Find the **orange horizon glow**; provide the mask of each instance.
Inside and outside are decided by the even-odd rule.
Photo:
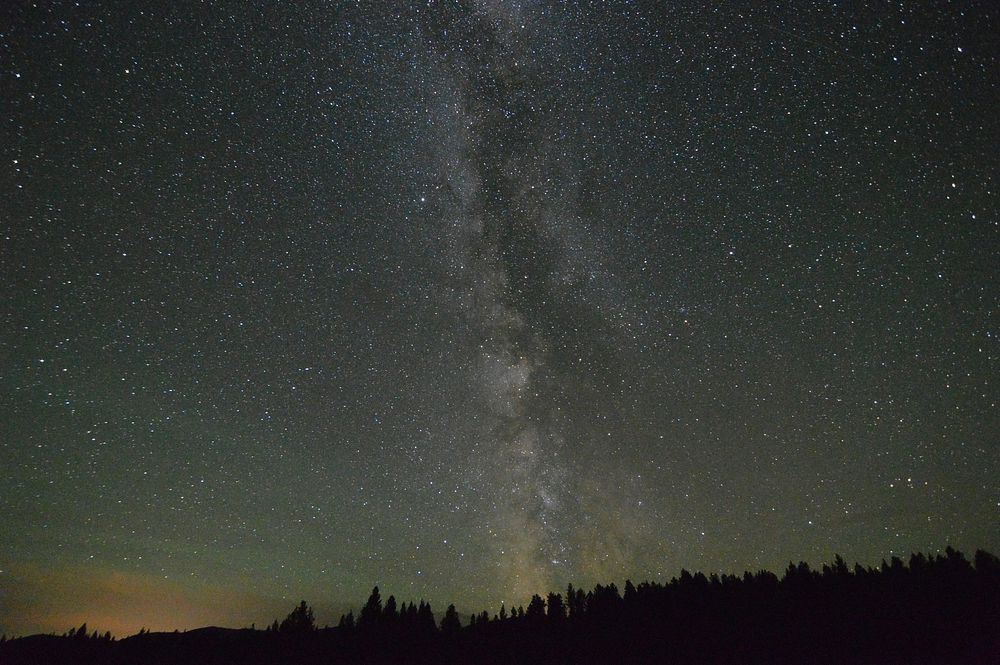
[[[61,634],[86,623],[90,633],[95,630],[102,635],[109,630],[117,638],[138,633],[143,628],[152,631],[188,630],[212,625],[235,627],[261,626],[288,612],[288,601],[237,590],[232,587],[206,586],[192,588],[170,579],[126,571],[79,567],[47,569],[31,564],[7,567],[0,576],[0,631],[9,636],[20,636],[41,633]],[[241,587],[250,588],[249,582]]]

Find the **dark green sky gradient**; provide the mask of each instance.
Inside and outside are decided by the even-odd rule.
[[[512,3],[238,5],[13,3],[0,16],[0,275],[0,511],[0,631],[64,630],[84,620],[119,631],[266,622],[305,596],[328,622],[379,583],[385,594],[475,610],[524,603],[533,592],[612,580],[669,578],[680,570],[781,569],[791,559],[876,562],[885,556],[945,548],[1000,550],[1000,454],[998,401],[998,11],[987,3],[849,10],[818,3],[748,10],[684,4],[655,9]]]

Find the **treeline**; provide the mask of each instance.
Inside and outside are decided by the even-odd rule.
[[[480,611],[463,621],[453,604],[437,619],[429,603],[398,603],[393,595],[384,601],[377,586],[356,618],[352,611],[342,616],[337,627],[317,629],[312,611],[304,600],[283,620],[272,623],[265,631],[209,629],[184,633],[147,633],[118,641],[70,636],[54,638],[62,648],[15,640],[0,645],[0,662],[189,663],[544,663],[1000,663],[1000,559],[980,549],[971,560],[950,548],[936,556],[913,554],[907,562],[895,557],[877,567],[849,566],[841,557],[815,571],[807,563],[790,564],[781,577],[766,571],[735,576],[682,572],[668,583],[626,581],[622,589],[612,584],[533,596],[527,606]]]

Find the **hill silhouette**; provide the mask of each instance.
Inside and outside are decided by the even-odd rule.
[[[41,635],[0,641],[0,663],[12,665],[46,663],[187,665],[195,663],[254,665],[268,663],[844,663],[1000,663],[1000,559],[980,549],[971,562],[950,547],[940,555],[913,554],[906,563],[896,556],[876,567],[848,566],[841,557],[815,571],[805,562],[790,564],[780,578],[770,571],[719,576],[683,571],[668,583],[612,584],[534,596],[526,607],[487,609],[463,622],[452,604],[437,619],[429,604],[385,600],[376,586],[356,619],[352,612],[341,617],[338,627],[317,629],[310,606],[304,601],[265,630],[209,627],[185,632],[139,634],[119,640],[87,630],[86,624],[61,636]]]

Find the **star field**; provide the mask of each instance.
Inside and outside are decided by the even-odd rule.
[[[398,597],[475,610],[524,603],[532,593],[598,582],[670,578],[681,570],[782,569],[789,559],[874,561],[912,551],[1000,549],[998,137],[1000,13],[988,3],[846,7],[807,2],[789,8],[522,2],[394,3],[14,3],[0,9],[0,272],[4,285],[0,320],[0,631],[63,630],[86,619],[103,631],[264,623],[304,596],[317,605],[321,623],[363,600],[374,583]]]

